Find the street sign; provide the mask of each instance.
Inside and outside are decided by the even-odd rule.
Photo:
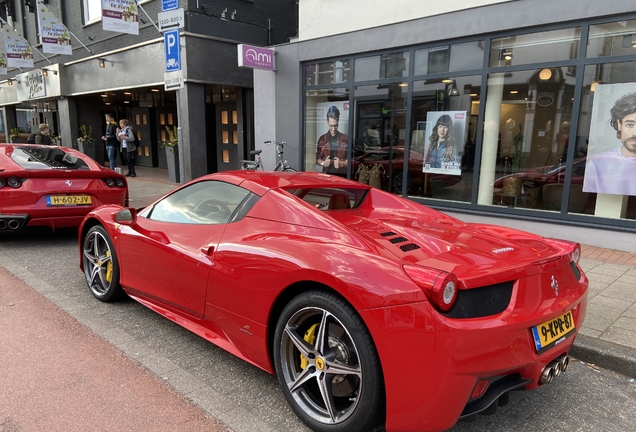
[[[164,34],[165,56],[166,60],[166,72],[181,71],[180,52],[180,38],[179,29],[166,31]]]
[[[158,26],[161,32],[166,30],[178,28],[184,28],[184,8],[180,8],[175,10],[164,12],[158,14]]]
[[[179,0],[162,0],[162,10],[163,12],[171,10],[177,9],[179,5]]]
[[[164,89],[167,91],[180,89],[185,87],[184,82],[183,75],[183,71],[178,71],[174,72],[168,72],[164,73]]]

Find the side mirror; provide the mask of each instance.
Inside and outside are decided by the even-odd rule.
[[[137,210],[133,208],[127,208],[113,214],[113,219],[114,221],[123,225],[132,225],[136,223],[137,215]]]

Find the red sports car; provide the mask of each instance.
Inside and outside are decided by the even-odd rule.
[[[53,228],[78,227],[88,212],[100,206],[107,204],[128,205],[128,189],[125,177],[101,166],[84,154],[70,148],[47,145],[9,144],[0,144],[0,232],[16,232],[27,226],[47,226]]]
[[[547,384],[568,367],[568,353],[585,317],[588,282],[579,265],[580,247],[576,244],[491,225],[465,223],[434,210],[361,183],[319,173],[233,171],[203,176],[177,189],[142,210],[110,205],[90,212],[79,231],[80,265],[92,294],[101,301],[110,301],[123,291],[146,306],[265,371],[278,376],[284,394],[294,411],[308,426],[317,431],[367,431],[384,424],[388,431],[445,430],[459,419],[492,412],[508,401],[510,391],[536,388]]]

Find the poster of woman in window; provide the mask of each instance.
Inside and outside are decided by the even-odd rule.
[[[592,111],[592,120],[590,128],[589,141],[583,187],[584,192],[636,196],[636,84],[632,83],[598,85],[595,90]]]
[[[427,137],[425,143],[423,173],[436,173],[454,175],[461,175],[462,159],[464,143],[466,132],[466,119],[467,115],[466,111],[438,111],[427,113]]]

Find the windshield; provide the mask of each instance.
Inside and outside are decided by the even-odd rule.
[[[11,156],[12,160],[25,169],[30,170],[60,169],[69,170],[91,170],[85,161],[78,157],[67,153],[60,147],[51,146],[45,146],[41,147],[14,147]]]

